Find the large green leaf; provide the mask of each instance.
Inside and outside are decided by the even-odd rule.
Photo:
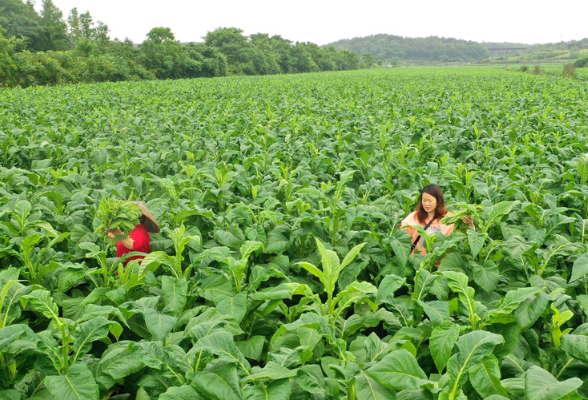
[[[255,385],[248,385],[243,390],[243,400],[277,400],[290,399],[291,393],[291,385],[289,379],[282,379],[274,381],[266,387]]]
[[[310,364],[298,368],[297,375],[294,381],[305,393],[305,398],[311,397],[311,395],[315,395],[322,399],[325,394],[325,386],[324,375],[319,365],[315,364]],[[298,396],[302,397],[300,393]]]
[[[334,304],[337,306],[336,313],[337,317],[348,307],[354,304],[358,301],[364,298],[368,295],[376,293],[377,291],[376,287],[371,284],[367,282],[360,282],[354,281],[342,291],[338,293],[334,300]]]
[[[189,385],[185,385],[181,386],[174,386],[170,387],[167,391],[159,396],[158,400],[205,400],[205,398],[193,387]]]
[[[233,296],[226,296],[220,295],[215,298],[215,303],[218,311],[223,314],[235,318],[238,322],[242,321],[247,311],[247,292],[240,292]]]
[[[503,201],[492,206],[491,210],[484,222],[485,228],[488,229],[493,225],[501,220],[504,216],[510,212],[516,203],[509,201]]]
[[[240,369],[247,375],[249,375],[250,365],[236,346],[233,340],[233,335],[227,332],[221,331],[214,331],[209,335],[199,339],[191,351],[197,351],[204,350],[237,363]]]
[[[433,329],[430,340],[430,351],[438,371],[442,372],[446,366],[452,352],[452,350],[459,335],[460,330],[458,325],[449,321],[445,321],[443,324],[438,326]]]
[[[425,389],[415,389],[413,390],[405,390],[397,392],[396,397],[397,400],[433,400],[433,396],[429,390]],[[439,398],[442,398],[443,394],[444,396],[443,392]]]
[[[15,280],[9,280],[2,288],[0,295],[0,328],[8,326],[13,321],[20,317],[21,313],[21,304],[19,300],[22,296],[30,293],[33,288],[30,286],[26,286]]]
[[[390,348],[388,344],[381,340],[375,332],[372,332],[363,342],[363,349],[365,356],[365,361],[368,362],[375,361],[379,361],[387,353]]]
[[[381,301],[385,299],[390,296],[394,296],[392,295],[405,284],[407,278],[402,278],[392,274],[393,275],[386,275],[379,284],[376,300]]]
[[[443,271],[443,275],[444,275],[451,290],[456,293],[460,294],[466,297],[466,298],[473,299],[475,292],[472,288],[468,286],[468,277],[464,274],[460,272],[448,271]]]
[[[108,376],[115,380],[121,379],[140,370],[144,367],[144,363],[137,359],[133,351],[128,350],[124,347],[120,347],[114,351],[111,351],[100,359],[98,372]]]
[[[577,168],[578,174],[580,177],[581,181],[585,184],[588,178],[588,154],[581,155],[577,162]]]
[[[320,280],[326,288],[327,286],[327,281],[325,275],[322,271],[312,264],[307,262],[298,262],[300,263],[296,263],[301,266]]]
[[[46,317],[56,322],[60,321],[59,320],[59,312],[58,308],[53,299],[50,292],[45,290],[40,289],[34,291],[27,295],[21,297],[20,300],[25,308],[29,301],[35,309],[40,312]]]
[[[245,237],[243,233],[240,228],[234,226],[230,227],[228,231],[218,228],[214,230],[214,237],[217,242],[224,246],[231,247],[238,247],[242,245],[245,241]]]
[[[83,323],[78,326],[74,334],[74,338],[72,359],[72,363],[74,363],[82,356],[90,350],[94,341],[105,338],[109,333],[109,326],[114,323],[101,316],[100,316]]]
[[[170,276],[162,276],[162,292],[166,308],[173,312],[175,316],[179,316],[183,310],[187,299],[187,290],[188,286],[185,278],[178,279]]]
[[[488,234],[477,231],[471,228],[468,228],[467,232],[469,247],[470,245],[470,250],[473,258],[476,258],[480,251],[483,247],[484,243],[488,236]]]
[[[243,355],[247,358],[252,359],[257,361],[261,361],[263,349],[265,342],[265,336],[257,335],[259,336],[253,336],[246,340],[240,341],[236,341],[235,343],[237,347]]]
[[[253,293],[252,298],[254,300],[278,300],[287,298],[291,300],[294,295],[312,296],[313,294],[312,290],[307,285],[299,283],[293,282],[283,283],[277,286],[268,288],[257,292]]]
[[[85,363],[71,365],[65,375],[53,376],[47,376],[44,381],[45,385],[55,399],[64,400],[99,400],[99,389],[92,374]]]
[[[390,244],[394,253],[400,262],[401,267],[405,267],[408,261],[409,256],[411,251],[411,237],[409,233],[405,230],[398,230],[390,239]]]
[[[396,394],[394,390],[381,385],[363,372],[361,372],[355,376],[355,390],[357,398],[361,400],[392,400],[396,399]]]
[[[444,301],[436,301],[424,302],[420,300],[418,302],[423,308],[425,312],[429,318],[433,326],[435,327],[442,324],[449,319],[450,314],[448,302]]]
[[[428,382],[427,377],[412,354],[403,348],[390,353],[374,366],[365,371],[366,374],[380,384],[386,387],[397,390],[410,389],[416,388]]]
[[[16,390],[12,389],[8,390],[4,390],[0,391],[0,399],[5,400],[21,400],[22,394],[22,393]]]
[[[15,207],[15,213],[18,218],[21,222],[25,222],[28,218],[31,212],[32,208],[31,203],[26,200],[20,200],[16,202]]]
[[[212,366],[210,369],[203,371],[198,371],[195,373],[191,383],[200,393],[213,400],[238,400],[242,399],[236,365],[233,363],[223,363]]]
[[[485,357],[482,361],[477,363],[470,368],[469,373],[471,383],[475,390],[484,398],[486,398],[494,394],[497,394],[503,396],[508,396],[507,391],[502,386],[500,382],[500,369],[497,358],[491,355]]]
[[[525,381],[523,377],[515,378],[505,379],[501,381],[502,386],[510,393],[516,396],[521,398],[525,396]]]
[[[447,363],[448,374],[450,378],[450,399],[454,399],[459,393],[461,387],[466,380],[468,370],[482,359],[492,353],[495,346],[505,342],[502,336],[485,331],[473,331],[462,336],[457,340],[456,345],[458,349],[458,353],[452,356]]]
[[[513,313],[524,301],[542,291],[542,288],[536,288],[528,287],[509,291],[503,299],[499,307],[491,311],[487,319],[490,321],[494,318],[498,316],[505,315],[509,315]]]
[[[582,255],[575,260],[573,264],[572,275],[570,279],[570,283],[583,278],[588,274],[588,253]]]
[[[160,371],[165,375],[167,380],[171,383],[175,382],[176,385],[181,385],[186,382],[182,376],[182,370],[178,365],[180,361],[185,355],[181,349],[178,350],[177,346],[167,346],[164,348],[161,341],[152,342],[142,341],[130,343],[129,348],[135,358],[147,366]]]
[[[284,252],[290,248],[290,241],[282,234],[278,232],[270,232],[267,239],[267,243],[265,247],[263,252],[267,254],[278,254]]]
[[[502,336],[505,342],[502,344],[497,345],[494,349],[493,354],[500,359],[501,357],[505,357],[511,354],[514,348],[516,347],[519,340],[520,333],[520,329],[514,321],[509,323],[496,323],[492,325],[485,327],[485,331],[486,330],[492,333],[497,334]]]
[[[361,244],[354,246],[346,255],[340,265],[340,267],[339,271],[343,270],[346,267],[353,261],[360,252],[361,250],[367,243],[361,243]]]
[[[173,265],[175,261],[174,258],[161,251],[156,251],[148,254],[141,262],[139,269],[139,275],[144,276],[147,272],[151,272],[155,271],[160,264],[165,263]]]
[[[532,326],[539,318],[545,310],[549,301],[549,297],[545,293],[540,293],[536,296],[531,296],[521,303],[514,313],[515,320],[520,329],[523,330]]]
[[[259,249],[260,249],[264,248],[263,243],[255,241],[245,241],[241,247],[240,248],[240,254],[242,259],[248,259],[251,254]]]
[[[198,291],[200,295],[210,301],[215,301],[220,298],[224,296],[232,296],[237,293],[229,279],[222,275],[213,274],[208,276],[200,283],[200,287]]]
[[[177,318],[173,316],[163,314],[159,312],[155,309],[149,309],[143,312],[145,320],[145,324],[147,328],[152,335],[154,340],[163,341],[172,330],[177,322]]]
[[[59,278],[58,287],[59,292],[66,292],[73,287],[80,284],[85,278],[88,272],[86,267],[82,265],[76,265],[70,264],[69,266],[65,267],[61,274]]]
[[[242,379],[242,383],[250,383],[255,381],[264,380],[275,380],[295,377],[297,375],[297,371],[286,368],[272,361],[269,361],[262,370],[248,376]]]
[[[561,338],[561,348],[568,353],[568,355],[575,358],[583,361],[588,362],[588,324],[584,324],[574,331],[574,334],[564,334]]]
[[[548,372],[541,368],[533,365],[525,374],[524,378],[525,386],[525,394],[527,399],[540,400],[555,400],[560,399],[580,387],[583,383],[581,379],[577,378],[571,378],[561,382]]]
[[[14,324],[0,329],[0,352],[7,352],[12,344],[26,335],[26,339],[34,343],[37,340],[34,333],[28,326],[24,324]]]
[[[328,293],[333,293],[335,289],[339,274],[340,274],[341,267],[339,259],[336,253],[331,250],[327,250],[319,239],[316,239],[317,246],[321,257],[322,273],[323,271],[325,290]]]
[[[485,292],[490,293],[494,291],[500,279],[500,273],[497,265],[491,260],[486,260],[483,265],[476,263],[472,263],[473,267],[473,274],[474,280]]]

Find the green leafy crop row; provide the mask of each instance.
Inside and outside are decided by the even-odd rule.
[[[201,80],[84,85],[4,91],[0,97],[0,399],[346,399],[507,399],[544,400],[588,398],[588,150],[588,88],[577,81],[471,68],[467,69],[416,69]],[[96,213],[102,199],[121,200],[143,200],[158,220],[162,232],[151,235],[151,253],[140,263],[114,257],[112,243],[100,236],[109,220]],[[476,230],[458,225],[449,237],[422,231],[427,256],[410,256],[411,236],[398,225],[414,207],[419,190],[430,182],[442,186],[452,217],[473,216]]]

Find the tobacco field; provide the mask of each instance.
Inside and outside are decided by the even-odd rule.
[[[379,70],[330,73],[46,87],[0,91],[0,399],[274,400],[293,399],[397,400],[512,399],[539,400],[588,399],[588,86],[582,81],[472,67],[468,68]],[[97,206],[103,198],[145,201],[163,229],[151,237],[151,252],[140,264],[132,260],[124,270],[113,243],[95,234]],[[453,235],[424,235],[427,256],[410,256],[410,235],[398,225],[414,209],[420,188],[429,183],[441,185],[450,211],[472,210],[476,230],[457,225]]]

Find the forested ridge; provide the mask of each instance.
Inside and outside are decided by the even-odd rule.
[[[424,38],[412,38],[386,34],[377,34],[364,37],[357,37],[350,39],[344,39],[329,44],[339,50],[344,49],[354,51],[361,55],[368,53],[380,60],[392,61],[409,60],[455,61],[462,62],[481,60],[488,57],[489,53],[486,47],[478,42],[433,36]]]
[[[350,50],[356,52],[363,58],[372,57],[378,62],[394,62],[407,60],[424,61],[457,62],[472,62],[481,61],[492,56],[487,49],[498,48],[527,47],[521,54],[529,56],[534,59],[543,59],[565,50],[570,51],[572,58],[582,57],[582,49],[588,49],[588,38],[580,40],[574,40],[566,42],[530,45],[521,43],[497,42],[478,42],[458,39],[433,36],[418,38],[414,38],[385,34],[378,34],[368,36],[345,39],[330,43],[326,46],[332,46],[339,50]]]
[[[111,39],[108,25],[101,21],[95,21],[89,12],[81,13],[74,7],[66,18],[61,10],[50,0],[42,0],[40,12],[36,11],[31,0],[0,0],[0,87],[44,85],[114,81],[211,77],[231,75],[257,75],[348,70],[371,66],[350,50],[337,50],[332,46],[322,47],[310,42],[293,42],[278,35],[272,36],[261,33],[245,36],[241,29],[233,27],[219,28],[205,35],[203,43],[179,43],[170,27],[155,27],[147,35],[147,39],[139,45],[129,40]],[[368,57],[366,62],[374,61]]]

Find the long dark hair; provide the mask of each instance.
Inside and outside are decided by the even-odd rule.
[[[416,213],[416,218],[420,223],[424,223],[428,217],[427,213],[422,205],[422,199],[423,193],[428,194],[436,198],[437,204],[436,206],[434,219],[441,219],[447,214],[447,210],[445,204],[444,197],[440,187],[435,184],[428,184],[420,191],[417,207],[415,211]]]

